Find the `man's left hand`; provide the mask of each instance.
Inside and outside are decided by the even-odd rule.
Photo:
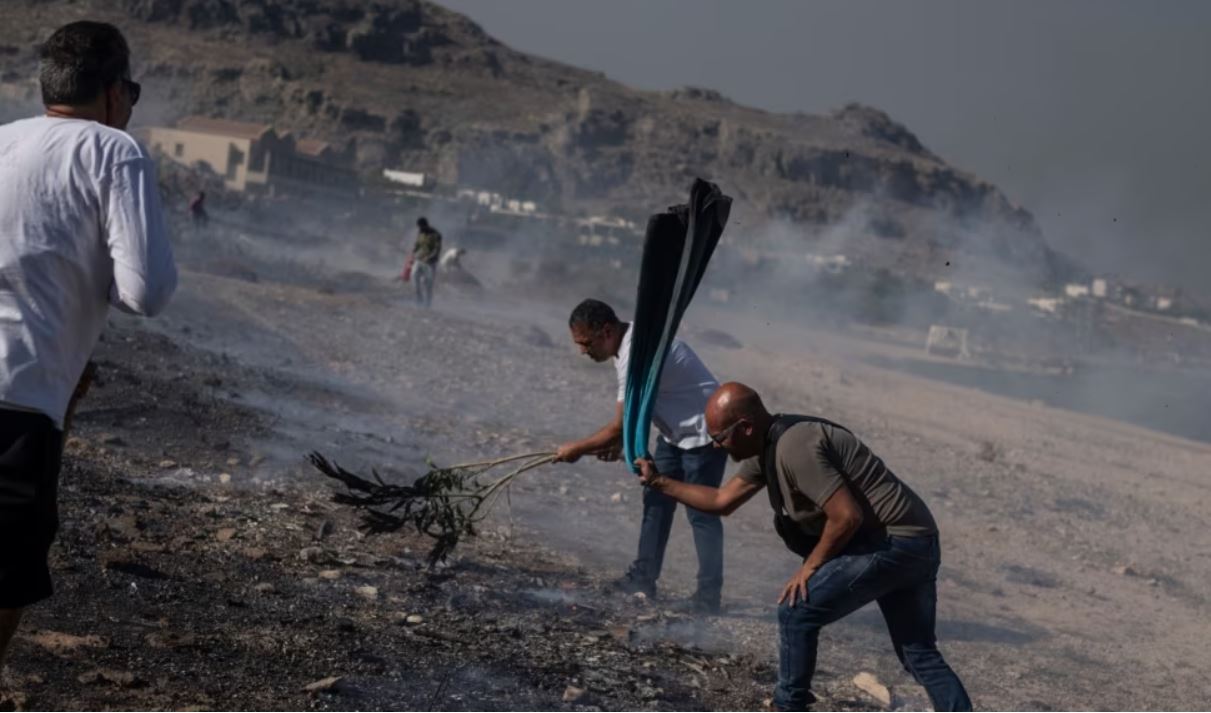
[[[802,601],[806,603],[808,600],[808,581],[815,571],[815,568],[808,568],[806,564],[798,569],[785,586],[778,600],[778,605],[788,601],[791,606],[796,604],[797,599],[801,597]]]

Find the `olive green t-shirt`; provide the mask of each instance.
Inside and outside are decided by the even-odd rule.
[[[882,528],[891,536],[925,536],[937,533],[936,524],[925,502],[906,485],[861,441],[849,431],[826,423],[802,422],[789,427],[777,442],[775,460],[787,515],[806,531],[818,534],[822,530],[825,517],[821,507],[838,488],[846,485],[862,507],[864,515],[863,529]],[[737,476],[754,485],[766,485],[758,456],[742,461]]]

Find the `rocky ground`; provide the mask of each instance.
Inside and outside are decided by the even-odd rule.
[[[6,672],[9,701],[33,709],[364,709],[754,709],[769,695],[775,675],[773,600],[796,564],[770,531],[765,506],[757,500],[728,520],[725,614],[690,620],[671,606],[693,586],[694,557],[687,526],[676,525],[658,600],[621,598],[607,589],[632,556],[641,491],[624,468],[595,462],[544,468],[522,477],[481,537],[463,544],[448,565],[431,572],[422,565],[428,542],[401,536],[364,537],[351,513],[330,503],[331,486],[303,461],[314,448],[351,469],[403,480],[422,472],[426,456],[443,463],[553,447],[598,425],[612,412],[613,371],[576,355],[562,327],[577,287],[566,284],[567,304],[492,285],[478,298],[441,286],[435,310],[418,310],[395,282],[396,246],[361,242],[283,245],[279,237],[225,228],[220,215],[213,235],[181,234],[182,287],[171,309],[154,323],[115,318],[97,354],[102,379],[82,405],[68,445],[62,482],[62,530],[53,555],[57,594],[29,611]],[[1208,611],[1211,446],[1105,420],[926,380],[867,363],[919,353],[883,335],[810,331],[740,311],[713,315],[694,307],[683,332],[719,376],[753,383],[777,409],[816,412],[851,426],[929,502],[943,530],[939,628],[942,645],[979,707],[999,709],[1198,709],[1211,694]],[[866,609],[825,631],[817,688],[827,709],[925,708],[929,702],[895,663],[876,609]],[[865,671],[889,688],[886,705],[853,683]]]

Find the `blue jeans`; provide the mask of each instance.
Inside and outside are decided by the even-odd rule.
[[[677,503],[671,498],[652,489],[644,489],[643,512],[637,557],[630,570],[629,576],[653,588],[660,574]],[[722,480],[727,458],[725,451],[709,445],[692,449],[681,449],[659,438],[652,458],[657,471],[667,477],[699,485],[718,487]],[[707,603],[718,605],[722,586],[723,558],[723,527],[720,517],[686,507],[686,514],[692,528],[699,564],[696,598]]]
[[[925,537],[889,537],[870,545],[850,545],[843,554],[825,563],[808,581],[808,600],[781,604],[778,611],[780,644],[779,680],[773,702],[779,710],[802,710],[811,702],[810,686],[816,663],[819,629],[876,600],[888,627],[895,653],[904,667],[926,691],[936,711],[971,710],[972,704],[963,686],[937,649],[935,636],[936,576],[941,560],[937,535]]]
[[[423,262],[417,262],[414,266],[412,276],[415,286],[418,303],[426,307],[431,305],[436,272],[436,265]]]

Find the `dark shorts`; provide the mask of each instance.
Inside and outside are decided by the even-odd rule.
[[[57,490],[64,436],[49,417],[39,414],[0,409],[0,609],[20,608],[49,597],[52,592],[47,553],[58,529]]]

